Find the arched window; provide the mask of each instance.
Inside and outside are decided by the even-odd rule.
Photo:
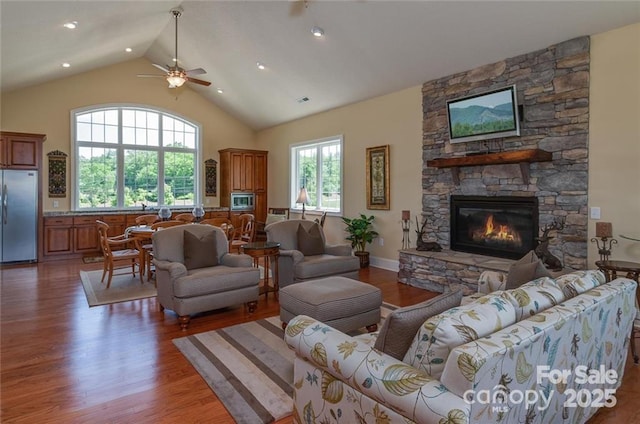
[[[171,205],[188,207],[199,203],[199,187],[200,125],[185,119],[154,108],[139,106],[118,106],[108,105],[72,111],[72,136],[74,141],[73,174],[76,181],[73,202],[74,210],[112,208],[140,208],[143,203],[148,206]]]

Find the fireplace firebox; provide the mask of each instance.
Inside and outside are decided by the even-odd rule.
[[[453,195],[450,200],[450,250],[460,251],[504,258],[517,259],[535,248],[538,229],[538,202],[536,197],[498,196],[469,196]]]

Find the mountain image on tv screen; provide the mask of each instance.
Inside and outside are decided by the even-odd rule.
[[[511,102],[495,105],[494,107],[478,105],[473,105],[465,107],[450,107],[451,134],[453,138],[513,130],[516,128],[512,106]]]

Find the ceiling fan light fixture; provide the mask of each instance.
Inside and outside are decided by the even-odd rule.
[[[261,62],[257,62],[256,65],[259,68],[257,69],[264,70],[266,68],[265,64]]]
[[[76,21],[71,21],[63,24],[64,27],[68,29],[76,29],[78,24],[78,22]]]
[[[65,62],[60,65],[64,68],[69,68],[71,66],[70,63],[66,62]]]
[[[219,87],[216,91],[218,92],[216,93],[223,94],[224,92],[224,90],[220,88]]]
[[[170,86],[171,87],[181,87],[186,81],[186,79],[182,72],[176,71],[170,71],[166,79]]]
[[[324,36],[324,31],[321,27],[315,26],[310,30],[315,37],[320,38]]]

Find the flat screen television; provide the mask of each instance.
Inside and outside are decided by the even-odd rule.
[[[520,135],[519,116],[516,85],[446,101],[447,107],[450,141],[454,143],[483,140]]]

